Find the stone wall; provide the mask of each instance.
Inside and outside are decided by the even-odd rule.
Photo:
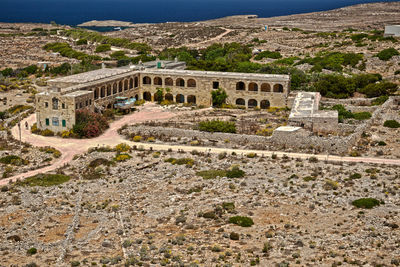
[[[254,145],[266,145],[303,150],[313,149],[318,152],[337,154],[347,154],[361,137],[362,133],[368,131],[372,124],[376,122],[383,123],[382,113],[395,103],[395,97],[392,97],[373,112],[371,119],[357,126],[352,126],[344,125],[340,126],[342,131],[353,131],[353,133],[347,136],[333,136],[321,137],[314,135],[309,131],[302,129],[295,132],[276,132],[270,137],[266,137],[254,135],[248,135],[224,133],[212,133],[190,130],[173,128],[146,126],[140,125],[130,126],[123,130],[121,134],[131,134],[147,136],[164,136],[182,138],[186,138],[202,140],[214,140],[223,142],[228,139],[230,143],[241,145],[251,144]]]

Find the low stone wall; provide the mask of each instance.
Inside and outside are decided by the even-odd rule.
[[[371,125],[376,122],[383,123],[382,114],[397,101],[393,96],[373,112],[371,119],[357,126],[347,125],[343,125],[343,130],[348,130],[354,132],[347,136],[337,136],[319,137],[306,130],[302,129],[295,132],[276,132],[270,137],[266,137],[254,135],[250,135],[223,133],[212,133],[193,130],[153,126],[135,125],[129,126],[120,133],[127,135],[132,134],[146,136],[153,136],[158,137],[163,136],[179,138],[184,138],[200,140],[213,140],[223,142],[227,140],[231,143],[239,145],[245,145],[250,144],[254,146],[258,144],[262,147],[267,145],[274,146],[281,148],[308,149],[307,150],[313,149],[317,152],[322,152],[336,154],[347,154],[361,137],[363,132],[367,132]]]
[[[223,141],[228,140],[233,143],[239,144],[254,143],[264,143],[268,141],[268,138],[262,136],[252,135],[248,135],[225,133],[215,133],[203,132],[195,130],[191,130],[175,128],[170,128],[154,126],[134,125],[135,126],[130,126],[121,133],[123,134],[130,133],[134,133],[135,135],[148,136],[165,136],[179,138],[186,138],[200,140],[210,140]]]

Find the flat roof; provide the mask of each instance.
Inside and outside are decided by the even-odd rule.
[[[93,92],[94,91],[81,90],[77,90],[79,91],[74,91],[64,95],[64,96],[69,97],[75,97],[84,95],[88,94],[92,94]]]
[[[277,128],[276,127],[275,131],[286,132],[294,132],[300,129],[301,129],[301,127],[293,126],[281,126]]]
[[[295,98],[291,112],[289,116],[290,119],[309,117],[313,117],[314,111],[318,111],[318,98],[320,98],[320,94],[317,92],[299,92]]]
[[[120,68],[104,68],[96,70],[95,70],[78,74],[67,76],[49,80],[49,82],[58,83],[69,83],[80,84],[90,82],[107,78],[124,73],[132,71],[130,70],[132,69]]]
[[[267,80],[276,79],[276,81],[290,81],[290,75],[264,74],[247,73],[227,72],[204,71],[190,70],[166,69],[146,69],[140,72],[144,74],[163,74],[178,75],[197,76],[217,78],[220,77],[236,78],[243,79],[250,79]]]

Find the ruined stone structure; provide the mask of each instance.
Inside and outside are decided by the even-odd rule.
[[[157,101],[156,92],[162,87],[165,99],[174,102],[201,105],[208,107],[212,105],[211,92],[219,88],[225,89],[228,96],[226,103],[249,108],[256,108],[266,109],[270,107],[287,107],[287,99],[290,89],[290,75],[277,75],[198,71],[182,70],[184,63],[163,61],[152,64],[148,62],[142,65],[111,69],[104,68],[89,72],[50,80],[49,84],[51,89],[36,95],[37,125],[39,129],[50,129],[56,133],[70,129],[75,122],[75,111],[84,108],[93,109],[103,107],[110,108],[115,101],[115,97],[121,96],[149,101]]]
[[[316,92],[299,92],[294,101],[291,112],[289,116],[289,121],[290,125],[304,127],[302,128],[308,129],[318,134],[323,134],[338,133],[338,112],[334,110],[319,110],[319,105],[321,97],[320,93]]]

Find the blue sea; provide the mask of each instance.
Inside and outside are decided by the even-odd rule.
[[[0,22],[38,22],[47,23],[54,21],[59,24],[74,25],[91,20],[107,20],[109,19],[142,23],[172,22],[174,21],[185,22],[203,20],[217,18],[230,15],[249,14],[256,14],[262,17],[268,17],[301,13],[327,10],[356,4],[376,2],[372,0],[0,0]],[[383,0],[383,2],[392,2]]]

